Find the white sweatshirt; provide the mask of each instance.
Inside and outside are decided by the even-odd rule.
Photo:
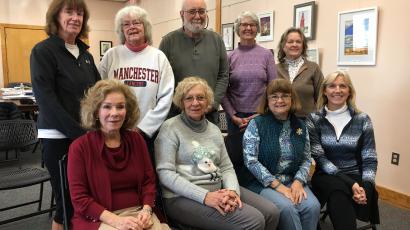
[[[137,125],[137,127],[150,137],[157,131],[166,118],[171,105],[174,89],[174,75],[170,64],[163,52],[153,47],[149,46],[139,52],[134,52],[130,50],[124,45],[119,45],[108,50],[99,64],[98,69],[102,79],[116,79],[121,81],[126,85],[130,86],[137,98],[141,115]]]

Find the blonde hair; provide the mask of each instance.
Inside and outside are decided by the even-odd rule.
[[[291,94],[291,107],[289,113],[294,113],[301,110],[301,106],[296,92],[292,86],[291,82],[289,80],[281,79],[275,79],[270,82],[267,87],[265,93],[261,96],[259,105],[258,105],[257,109],[257,113],[262,114],[267,114],[271,112],[269,109],[268,102],[268,96],[278,92]]]
[[[360,111],[357,107],[355,101],[356,96],[356,92],[351,80],[350,76],[346,72],[342,71],[335,71],[335,72],[328,74],[323,81],[320,87],[319,91],[319,95],[317,103],[317,109],[321,109],[323,107],[328,104],[328,99],[326,95],[325,96],[325,91],[327,86],[335,81],[337,77],[342,77],[349,88],[349,95],[346,102],[348,106],[352,107],[356,112],[360,112]]]
[[[115,92],[123,94],[125,98],[126,102],[126,115],[125,120],[121,128],[124,129],[128,129],[134,127],[139,118],[140,113],[137,101],[137,99],[132,91],[128,86],[117,80],[109,79],[111,80],[101,80],[97,82],[94,86],[89,89],[84,98],[81,102],[81,118],[82,126],[86,129],[91,129],[95,130],[100,128],[100,123],[97,119],[98,117],[98,113],[102,103],[108,94]]]
[[[195,76],[191,76],[184,79],[178,84],[175,90],[174,96],[173,98],[173,102],[176,106],[182,110],[184,110],[184,107],[183,100],[186,94],[194,87],[199,85],[203,88],[208,105],[213,105],[214,99],[214,95],[212,90],[209,86],[206,81],[201,78]]]

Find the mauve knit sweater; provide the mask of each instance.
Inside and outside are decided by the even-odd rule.
[[[273,53],[269,50],[258,45],[255,44],[251,46],[245,46],[241,45],[232,52],[228,54],[229,70],[229,84],[225,96],[222,101],[222,105],[225,111],[226,111],[230,117],[238,112],[247,113],[251,113],[256,112],[256,108],[259,103],[260,96],[264,93],[266,87],[269,82],[276,78],[276,68]]]

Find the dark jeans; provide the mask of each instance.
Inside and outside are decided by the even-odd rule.
[[[228,130],[228,135],[233,134],[240,132],[240,131],[239,127],[235,124],[233,122],[231,118],[227,113],[226,115]],[[253,115],[256,113],[245,113],[239,112],[234,115],[241,118],[245,118]]]
[[[61,224],[63,223],[63,208],[61,192],[60,185],[59,166],[58,161],[67,153],[72,140],[67,138],[65,139],[41,139],[42,149],[42,155],[45,165],[49,172],[51,178],[50,182],[55,196],[56,208],[55,216],[54,217],[54,221]],[[69,194],[67,194],[66,202],[67,201],[66,207],[69,219],[72,217],[73,211]]]

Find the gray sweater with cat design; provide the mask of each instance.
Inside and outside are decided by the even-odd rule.
[[[155,150],[156,168],[161,186],[162,186],[164,198],[169,198],[181,196],[203,203],[207,192],[211,192],[223,188],[234,190],[239,195],[239,186],[233,166],[227,153],[221,133],[218,127],[204,119],[198,122],[192,121],[183,113],[175,117],[169,119],[163,123],[155,143]]]

